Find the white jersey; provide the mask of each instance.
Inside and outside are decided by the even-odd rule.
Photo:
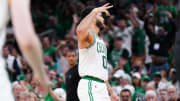
[[[94,36],[94,43],[87,48],[79,49],[79,75],[82,77],[86,76],[90,76],[98,78],[105,81],[108,79],[107,61],[107,50],[106,45],[105,45],[103,40],[100,37],[96,36],[94,32],[93,31],[89,32]]]
[[[8,20],[9,16],[8,15],[8,0],[0,0],[0,76],[1,74],[0,79],[0,89],[1,87],[0,93],[0,97],[2,101],[14,101],[13,98],[13,96],[10,82],[9,81],[7,73],[5,69],[5,63],[2,56],[2,49],[5,41],[6,31],[6,27]]]

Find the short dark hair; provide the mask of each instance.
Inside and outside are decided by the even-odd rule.
[[[127,60],[129,59],[129,53],[127,49],[123,49],[123,51],[121,57]]]
[[[120,95],[124,92],[129,92],[130,96],[131,95],[131,91],[128,89],[123,89],[122,91],[121,89]]]
[[[115,40],[120,41],[124,40],[123,39],[123,38],[119,36],[115,38]]]
[[[76,55],[77,55],[76,50],[72,49],[70,49],[66,52],[74,52],[75,54]]]

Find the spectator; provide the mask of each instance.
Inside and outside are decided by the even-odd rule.
[[[117,37],[116,39],[115,37],[114,47],[115,47],[112,51],[110,56],[110,60],[113,67],[119,66],[118,65],[120,60],[120,56],[121,57],[123,52],[122,43],[122,38],[121,37]]]
[[[177,74],[176,69],[172,68],[171,70],[170,68],[169,77],[170,81],[171,79],[171,84],[175,86],[177,90],[179,96],[180,94],[180,84],[178,80],[177,81],[176,72]]]
[[[53,56],[55,53],[56,49],[53,45],[52,47],[51,44],[50,40],[48,36],[44,36],[46,37],[43,37],[43,42],[42,40],[43,44],[43,53],[45,54],[49,54]]]
[[[114,68],[114,69],[112,73],[114,74],[117,70],[122,69],[120,70],[125,70],[126,69],[125,66],[127,65],[129,57],[129,52],[125,49],[123,49],[122,54],[120,58],[118,66]],[[129,71],[130,67],[127,66],[128,69],[127,69],[126,73],[130,73],[130,69]]]
[[[161,88],[159,88],[158,91],[158,100],[161,101],[168,101],[168,95],[167,88],[163,87]]]
[[[156,90],[155,85],[153,82],[149,82],[146,86],[145,91],[147,92],[149,90]]]
[[[120,85],[118,85],[114,87],[113,86],[114,91],[118,94],[116,95],[120,95],[121,90],[127,86],[128,85],[130,90],[131,88],[132,90],[132,95],[134,92],[134,87],[130,84],[132,83],[131,78],[128,74],[124,73],[124,71],[120,70],[118,71],[114,74],[114,76],[117,80]]]
[[[64,45],[60,46],[59,47],[58,52],[59,50],[59,55],[60,55],[57,60],[58,65],[57,72],[59,75],[63,74],[63,67],[65,66],[68,71],[69,68],[68,61],[65,59],[66,53],[69,49],[69,46],[65,45],[66,44],[67,44],[65,41]]]
[[[48,70],[57,70],[57,66],[59,66],[57,64],[53,59],[51,55],[47,54],[45,55],[44,56],[44,61],[47,66],[48,66]]]
[[[170,4],[168,0],[161,0],[161,4],[157,7],[157,11],[158,25],[163,27],[164,29],[165,27],[165,31],[166,30],[172,34],[171,32],[175,31],[173,29],[173,28],[175,25],[173,21],[173,20],[176,16],[177,15],[177,11],[176,7]]]
[[[126,48],[130,54],[131,57],[132,54],[131,49],[131,45],[132,35],[134,32],[132,25],[131,27],[127,27],[125,19],[119,19],[118,21],[118,25],[119,29],[118,33],[116,33],[115,37],[122,37],[123,38],[123,42],[122,46],[123,44],[122,48]]]
[[[51,81],[56,80],[56,76],[57,74],[55,70],[49,70],[48,72],[48,76],[50,80]]]
[[[13,63],[14,58],[10,53],[9,47],[8,46],[4,46],[3,49],[3,56],[7,64],[8,69],[11,71],[12,71]]]
[[[20,75],[22,72],[21,68],[22,66],[22,62],[21,64],[22,58],[21,56],[20,56],[15,48],[14,47],[11,51],[12,56],[14,56],[13,65],[13,81],[15,81],[18,75]]]
[[[131,62],[132,66],[131,64],[132,69],[131,70],[131,74],[136,73],[134,72],[138,72],[142,75],[146,75],[148,72],[148,71],[144,64],[144,57],[138,57],[134,56],[133,58],[132,56]]]
[[[146,92],[146,101],[157,101],[157,96],[155,91],[151,90],[150,90]]]
[[[123,89],[120,94],[120,100],[123,101],[131,101],[131,93],[129,89]]]
[[[10,80],[14,80],[13,79],[12,75],[14,70],[13,71],[13,67],[14,55],[13,57],[10,53],[9,47],[8,46],[4,46],[3,49],[3,56],[5,60],[6,65],[8,73],[10,76]]]
[[[138,88],[136,88],[135,92],[132,97],[132,101],[144,101],[145,99],[145,93],[146,87],[150,80],[150,77],[146,76],[143,76],[141,79],[141,86]]]
[[[153,80],[152,82],[157,90],[158,86],[162,79],[162,76],[160,72],[155,72],[153,75]]]
[[[61,89],[66,90],[65,79],[64,75],[58,75],[57,73],[56,77],[57,77],[56,81],[57,81],[55,89],[56,88],[63,88]]]
[[[152,77],[152,73],[159,71],[164,70],[167,72],[169,69],[169,64],[167,63],[168,55],[169,44],[168,40],[169,40],[168,34],[161,26],[158,30],[158,31],[156,35],[154,34],[153,36],[152,32],[150,36],[149,34],[150,41],[151,43],[149,49],[150,47],[150,53],[152,56],[152,60],[153,62],[150,67],[151,68],[150,72],[151,70],[151,75]]]
[[[18,84],[14,84],[13,86],[13,90],[14,96],[16,101],[19,101],[20,99],[21,94],[24,90],[22,86],[21,85],[17,83]]]
[[[171,101],[180,101],[179,97],[178,96],[177,89],[173,86],[172,85],[168,87],[168,100]]]
[[[141,81],[140,81],[141,79],[141,75],[137,72],[135,73],[133,73],[132,76],[132,82],[135,88],[135,89],[140,87],[141,85],[140,86]]]

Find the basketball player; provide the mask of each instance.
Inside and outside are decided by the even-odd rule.
[[[106,11],[114,6],[109,6],[109,4],[106,4],[98,8],[90,7],[88,7],[82,12],[81,17],[81,21],[76,30],[78,38],[79,56],[79,73],[82,78],[79,83],[78,88],[78,96],[80,100],[81,101],[110,101],[110,96],[112,101],[119,101],[118,97],[115,94],[112,90],[107,80],[108,80],[107,61],[107,50],[105,45],[103,41],[98,35],[99,31],[103,28],[104,24],[104,20],[101,13],[105,13],[108,17],[110,15],[108,11]]]
[[[46,75],[44,70],[43,67],[44,66],[42,56],[42,50],[40,42],[38,38],[35,33],[32,22],[30,11],[30,0],[0,0],[0,45],[0,89],[0,97],[1,101],[14,101],[14,100],[11,87],[7,74],[5,70],[5,65],[4,61],[2,57],[2,48],[5,41],[6,31],[6,27],[8,20],[9,15],[8,8],[10,8],[10,12],[12,17],[12,20],[15,32],[15,36],[16,38],[20,48],[23,54],[27,60],[29,64],[32,68],[34,73],[39,76],[40,80],[44,87],[45,88],[45,92],[44,96],[46,96],[48,92],[48,87],[49,83],[47,75]]]

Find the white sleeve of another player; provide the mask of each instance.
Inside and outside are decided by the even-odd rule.
[[[0,8],[1,6],[0,11],[0,31],[5,27],[6,27],[7,22],[9,17],[8,14],[8,1],[6,0],[0,0]]]

